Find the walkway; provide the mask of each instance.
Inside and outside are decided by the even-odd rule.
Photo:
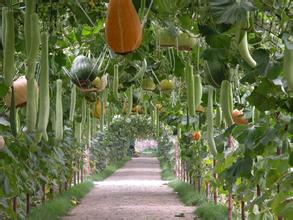
[[[122,168],[115,172],[112,176],[101,182],[97,182],[93,190],[82,200],[80,205],[71,211],[63,220],[174,220],[172,219],[180,220],[182,219],[193,220],[194,218],[192,214],[194,207],[188,207],[183,205],[177,198],[175,193],[167,186],[166,182],[160,179],[160,172],[159,163],[156,158],[146,157],[141,157],[139,158],[135,158],[130,161]],[[185,217],[175,217],[180,215]]]

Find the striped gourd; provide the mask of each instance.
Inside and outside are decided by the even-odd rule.
[[[220,98],[220,102],[222,110],[223,119],[224,119],[227,125],[227,126],[231,126],[233,123],[232,112],[231,99],[231,85],[229,81],[225,80],[223,80],[221,85]]]
[[[40,97],[39,101],[38,122],[37,127],[37,131],[42,134],[41,136],[46,137],[47,131],[47,127],[49,119],[50,109],[49,85],[49,65],[48,44],[48,33],[46,32],[42,32],[41,37],[42,50],[41,54],[40,71],[40,77],[39,81],[40,87],[39,95]]]
[[[208,89],[208,98],[207,115],[207,140],[210,151],[213,155],[214,156],[216,156],[217,152],[217,151],[214,139],[214,135],[213,118],[213,87],[209,86]]]
[[[201,102],[202,96],[202,85],[201,76],[198,74],[197,73],[194,77],[194,89],[195,95],[194,93],[195,99],[195,109],[197,109]]]
[[[63,138],[63,114],[62,97],[62,80],[60,79],[59,78],[56,82],[56,115],[55,120],[56,118],[55,125],[55,140],[57,141],[61,141]]]
[[[133,90],[131,85],[127,90],[128,107],[127,115],[128,113],[128,115],[131,114],[132,110],[133,102]]]
[[[4,78],[5,84],[10,87],[12,84],[15,72],[14,56],[15,50],[15,39],[14,22],[14,18],[13,11],[11,10],[7,10],[4,15],[5,19],[5,33],[4,52],[3,68]]]
[[[186,67],[186,86],[187,92],[186,90],[187,95],[188,111],[190,116],[194,116],[196,111],[195,104],[195,94],[194,83],[193,66],[189,64]]]
[[[113,91],[114,97],[117,101],[119,98],[119,94],[118,90],[119,84],[119,74],[118,65],[115,65],[114,67],[114,71],[113,86]]]
[[[38,86],[37,88],[35,79],[30,79],[28,80],[27,81],[27,95],[26,114],[26,122],[27,128],[29,132],[33,132],[35,130],[37,118],[38,102]]]
[[[76,104],[76,86],[74,83],[71,88],[71,97],[70,110],[69,121],[72,122],[74,121],[75,110]]]

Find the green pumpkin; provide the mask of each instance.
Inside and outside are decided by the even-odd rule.
[[[74,60],[72,65],[70,74],[73,81],[75,83],[78,85],[84,85],[82,84],[86,81],[87,83],[85,84],[87,84],[94,80],[96,77],[95,70],[94,72],[93,66],[90,59],[87,57],[82,55],[78,55]]]

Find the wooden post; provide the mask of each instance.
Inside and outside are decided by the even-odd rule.
[[[206,187],[205,191],[206,195],[206,198],[209,199],[210,189],[209,184],[210,183],[206,182]]]
[[[233,199],[232,194],[233,193],[229,192],[228,199],[228,220],[232,220],[233,216]]]
[[[217,204],[218,195],[218,191],[216,187],[214,190],[213,196],[214,198],[214,203]],[[216,165],[216,161],[214,158],[213,163],[214,168]],[[218,174],[214,173],[214,178],[217,179],[217,175]]]
[[[43,184],[42,188],[43,194],[42,199],[42,203],[45,203],[46,199],[46,184]]]
[[[28,215],[30,211],[30,196],[28,192],[26,195],[26,214]]]
[[[13,210],[17,215],[17,197],[14,197],[13,200]]]
[[[245,220],[246,219],[245,212],[245,203],[242,199],[241,204],[241,220]]]

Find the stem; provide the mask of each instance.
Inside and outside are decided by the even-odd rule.
[[[228,220],[232,220],[233,214],[233,199],[232,194],[233,193],[229,192],[228,201]]]

